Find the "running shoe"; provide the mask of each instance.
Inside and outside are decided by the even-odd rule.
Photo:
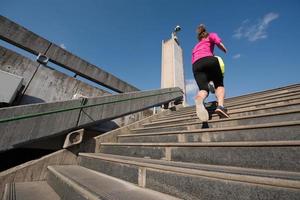
[[[208,112],[205,107],[204,104],[203,100],[199,99],[195,99],[196,108],[196,112],[199,119],[203,122],[207,122],[209,120],[209,116]]]
[[[229,118],[230,117],[227,112],[227,109],[226,108],[222,106],[218,106],[215,111],[215,113],[216,113],[222,118]]]

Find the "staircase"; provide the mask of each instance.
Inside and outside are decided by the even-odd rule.
[[[95,138],[98,143],[99,147],[96,153],[79,153],[77,165],[48,166],[48,176],[45,181],[35,182],[11,183],[6,185],[3,199],[52,199],[140,199],[166,199],[237,200],[277,200],[281,199],[300,200],[300,83],[291,86],[230,98],[225,101],[231,118],[227,119],[221,119],[213,113],[213,108],[209,107],[211,118],[208,123],[203,123],[197,119],[194,106],[183,108],[173,112],[169,111],[158,114],[151,117],[139,126],[121,131],[115,140],[99,143],[99,139]]]

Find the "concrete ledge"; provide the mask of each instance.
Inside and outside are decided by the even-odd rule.
[[[178,88],[169,88],[163,89],[140,92],[135,92],[91,98],[50,103],[27,105],[0,109],[0,128],[1,132],[0,137],[0,151],[4,151],[10,149],[38,140],[48,137],[52,137],[78,129],[94,125],[100,122],[107,121],[137,112],[175,100],[182,98],[182,91]]]

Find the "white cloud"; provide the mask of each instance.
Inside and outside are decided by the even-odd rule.
[[[65,44],[61,43],[59,46],[64,49],[66,49],[66,48]]]
[[[271,12],[271,13],[266,14],[263,18],[258,20],[257,23],[251,24],[249,20],[248,19],[243,21],[240,27],[236,30],[235,31],[233,37],[237,38],[238,39],[245,38],[252,42],[253,42],[260,39],[264,39],[268,37],[267,32],[267,28],[268,28],[270,23],[279,17],[279,14]]]
[[[241,54],[236,54],[231,58],[235,59],[239,59],[241,56]]]
[[[189,96],[189,94],[192,95],[196,95],[197,91],[198,91],[198,87],[196,81],[193,79],[188,79],[185,81],[186,87],[186,92]]]

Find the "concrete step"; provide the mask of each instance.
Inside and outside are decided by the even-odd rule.
[[[228,127],[222,128],[200,129],[181,131],[164,131],[147,133],[131,134],[124,134],[118,136],[118,142],[125,143],[142,143],[149,142],[153,143],[180,142],[218,142],[257,141],[261,141],[300,140],[300,121],[290,121],[286,122],[282,122],[259,124],[242,126]]]
[[[101,143],[99,153],[113,154],[116,155],[157,159],[163,159],[173,161],[196,163],[216,165],[221,165],[270,170],[281,170],[295,172],[300,172],[300,142],[298,139],[293,141],[270,141],[248,142],[218,142],[200,143],[196,142],[186,143]]]
[[[60,200],[61,198],[55,192],[47,183],[48,182],[41,181],[38,181],[34,182],[28,182],[12,183],[6,184],[5,189],[4,195],[3,196],[3,200]]]
[[[253,96],[250,98],[245,99],[236,101],[227,101],[225,98],[225,105],[229,107],[232,106],[237,105],[241,105],[249,103],[262,101],[267,100],[273,100],[279,98],[295,96],[300,94],[300,87],[293,90],[289,91],[287,91],[282,93],[276,94],[270,94],[267,96],[262,96],[264,97],[258,96]]]
[[[243,108],[253,106],[262,106],[266,104],[268,104],[274,102],[279,102],[287,100],[299,99],[300,97],[300,95],[298,94],[296,95],[287,95],[284,97],[277,97],[279,98],[275,97],[275,98],[258,101],[256,102],[257,101],[252,101],[252,103],[248,103],[236,104],[236,105],[234,104],[229,106],[230,109],[239,108]]]
[[[129,200],[138,200],[142,199],[149,200],[156,200],[177,199],[177,198],[161,193],[151,190],[139,187],[135,185],[130,183],[99,172],[94,171],[80,166],[70,165],[64,166],[49,166],[49,175],[47,181],[61,197],[63,199],[70,199],[75,200],[84,199],[101,200],[99,199],[112,200],[118,199]]]
[[[79,164],[87,168],[107,174],[134,183],[142,181],[145,187],[175,196],[182,199],[226,199],[230,200],[235,199],[243,200],[256,199],[297,199],[300,194],[300,173],[282,171],[264,170],[257,170],[245,168],[222,166],[197,164],[138,158],[96,153],[93,154],[79,153]]]
[[[254,101],[268,99],[276,97],[284,97],[285,95],[296,94],[294,93],[299,93],[300,89],[300,86],[294,88],[292,88],[288,90],[283,90],[275,92],[273,92],[261,95],[257,95],[253,94],[248,96],[249,97],[245,97],[237,99],[226,98],[225,100],[225,104],[227,105],[231,105],[243,102],[252,101]],[[184,107],[180,109],[181,111],[188,110],[189,108]]]
[[[246,101],[250,100],[250,99],[254,100],[258,99],[267,98],[274,96],[282,95],[283,94],[287,94],[292,92],[296,92],[299,91],[300,87],[300,85],[299,85],[295,87],[292,87],[284,89],[277,89],[273,91],[265,91],[258,93],[251,93],[247,95],[245,95],[234,97],[226,98],[225,101],[227,103],[239,102]]]
[[[273,94],[277,92],[286,92],[300,87],[300,84],[295,84],[287,86],[284,87],[276,88],[268,90],[261,91],[259,92],[255,92],[247,94],[234,97],[227,98],[228,101],[235,101],[243,99],[246,99],[250,97],[250,98],[254,96],[254,97],[266,95],[271,94]]]
[[[236,105],[241,105],[246,103],[250,103],[257,102],[264,100],[270,100],[279,98],[284,97],[291,97],[299,94],[300,90],[300,87],[296,87],[291,90],[288,90],[280,91],[280,93],[271,93],[267,95],[261,96],[252,95],[246,98],[244,98],[241,100],[236,100],[232,101],[231,98],[227,99],[225,99],[225,104],[228,108],[229,107]],[[196,107],[194,106],[190,106],[188,107],[184,107],[179,109],[178,112],[182,112],[182,113],[190,111],[194,109]]]
[[[262,114],[266,113],[282,111],[286,110],[299,109],[300,107],[300,99],[288,103],[276,105],[266,105],[262,107],[258,108],[251,108],[237,109],[227,110],[230,115],[230,117],[249,116],[248,115]],[[195,111],[184,114],[180,114],[176,116],[162,116],[158,118],[151,120],[151,122],[158,122],[166,120],[176,120],[182,118],[189,118],[196,117],[196,113]],[[212,114],[212,119],[219,119],[219,116],[216,114]]]
[[[294,99],[294,97],[299,97],[299,91],[296,91],[296,92],[281,94],[282,95],[277,95],[264,98],[256,98],[242,101],[236,102],[232,102],[228,103],[225,98],[225,106],[229,108],[235,107],[236,106],[240,106],[245,104],[249,104],[249,103],[253,104],[257,103],[258,104],[263,101],[269,101],[271,102],[272,100],[285,99],[285,98],[289,99]],[[194,104],[193,106],[190,106],[183,109],[177,111],[183,112],[187,112],[195,108]],[[207,102],[208,104],[210,103],[208,102]]]
[[[276,106],[283,105],[288,103],[292,103],[299,102],[300,98],[300,97],[294,96],[290,97],[286,97],[273,100],[262,101],[258,103],[253,103],[244,105],[227,107],[229,111],[234,110],[236,111],[237,110],[252,109],[259,108],[266,106]],[[184,115],[188,114],[195,113],[195,106],[191,106],[189,110],[184,112],[179,110],[177,111],[170,112],[160,117],[170,117]],[[209,109],[213,111],[213,109],[207,108]]]
[[[297,110],[292,110],[276,112],[271,113],[261,114],[247,116],[235,117],[222,119],[210,120],[207,122],[202,122],[198,119],[182,120],[185,122],[179,121],[181,122],[175,121],[176,122],[166,120],[164,123],[158,124],[154,124],[150,123],[148,124],[144,123],[144,127],[136,128],[132,128],[131,130],[133,134],[140,133],[150,133],[164,131],[170,131],[191,130],[205,128],[214,128],[231,127],[245,125],[253,125],[258,124],[278,122],[291,121],[295,121],[300,120],[300,109],[295,109]]]
[[[281,98],[274,100],[261,102],[259,103],[249,104],[241,106],[228,108],[229,113],[234,110],[235,112],[240,111],[263,108],[267,106],[282,106],[287,104],[299,102],[300,98],[300,96],[298,97],[292,96],[294,97],[289,97]],[[195,113],[195,107],[189,111],[183,113],[179,111],[175,111],[161,116],[162,117],[158,117],[158,119],[163,119],[171,117],[176,117],[184,115],[193,114]]]
[[[299,104],[287,106],[288,107],[277,107],[275,108],[273,107],[269,109],[265,108],[265,109],[252,110],[245,113],[244,112],[240,113],[230,113],[230,117],[232,118],[236,118],[237,119],[243,117],[248,117],[253,116],[270,114],[275,113],[287,112],[295,110],[300,110],[300,102]],[[170,118],[161,119],[157,120],[153,120],[142,125],[144,127],[164,125],[174,124],[175,123],[200,122],[199,118],[197,117],[195,112],[195,114],[192,114],[184,116],[177,116],[179,117],[168,119]],[[210,116],[211,121],[218,120],[221,118],[216,114],[211,114],[211,118]]]

